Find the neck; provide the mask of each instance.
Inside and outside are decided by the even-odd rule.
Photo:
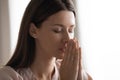
[[[36,77],[41,79],[42,80],[42,79],[45,80],[50,80],[54,71],[55,59],[56,58],[46,59],[44,58],[39,56],[39,58],[36,58],[34,62],[33,63],[30,68],[31,68],[32,72],[34,73]]]

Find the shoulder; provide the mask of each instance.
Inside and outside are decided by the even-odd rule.
[[[2,66],[4,67],[0,67],[0,79],[5,80],[22,80],[21,76],[12,68],[8,66]]]

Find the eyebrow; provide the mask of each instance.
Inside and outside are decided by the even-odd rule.
[[[60,24],[55,24],[52,26],[56,26],[65,27],[64,25]],[[70,27],[75,27],[75,25],[71,25]]]

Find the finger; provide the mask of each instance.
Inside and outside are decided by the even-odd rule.
[[[83,67],[81,65],[81,48],[79,46],[79,68]]]
[[[75,47],[76,47],[75,50],[77,51],[74,51],[78,54],[77,55],[76,57],[75,55],[77,62],[76,64],[79,66],[80,58],[81,52],[79,48],[79,44],[77,39],[75,38],[76,43],[74,44],[76,44]]]
[[[70,64],[68,62],[70,58],[70,50],[72,46],[72,42],[70,41],[69,40],[65,51],[65,53],[64,58],[62,62],[64,64]]]
[[[81,48],[79,47],[79,43],[77,39],[76,38],[77,47],[79,51],[79,65],[81,65]]]
[[[81,80],[82,78],[81,72],[82,68],[81,63],[81,48],[79,48],[79,68],[78,72],[79,70],[78,75],[78,79],[76,80]]]
[[[78,55],[77,44],[74,38],[73,41],[71,53],[71,60],[70,60],[73,66],[75,64],[76,62],[76,61],[78,58],[77,59]]]
[[[76,45],[74,40],[72,40],[72,46],[70,50],[70,60],[72,64],[74,60],[74,54],[76,53],[75,50],[75,45]]]
[[[78,76],[78,69],[79,69],[79,66],[78,65],[79,65],[79,50],[76,48],[77,43],[74,40],[71,40],[69,42],[65,52],[67,53],[65,54],[65,58],[64,58],[64,65],[62,65],[61,71],[64,72],[64,73],[67,72],[66,74],[70,74],[71,76],[74,76],[74,79],[75,79],[75,77],[77,77]],[[68,72],[71,70],[71,73]],[[61,74],[63,74],[61,73]],[[65,64],[66,63],[66,64]],[[71,74],[72,73],[72,74]]]
[[[74,51],[73,58],[74,58],[73,63],[73,67],[72,67],[74,72],[72,73],[76,74],[76,78],[78,76],[79,64],[79,52],[78,48],[73,48],[75,49],[72,51]],[[76,47],[76,45],[77,43],[73,46]]]
[[[73,51],[73,59],[74,57],[73,65],[74,65],[78,66],[79,64],[79,49],[77,47],[77,43],[75,43],[74,46],[75,47]]]

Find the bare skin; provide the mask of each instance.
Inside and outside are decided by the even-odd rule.
[[[78,40],[77,42],[74,38],[74,40],[70,40],[68,43],[67,48],[65,52],[66,53],[62,63],[61,66],[60,70],[61,80],[77,80],[78,76],[79,64],[79,60],[80,56],[78,55],[82,55],[80,53],[80,49],[78,45]]]
[[[52,76],[52,75],[54,72],[54,68],[56,59],[63,59],[62,64],[61,62],[60,73],[60,79],[63,80],[81,80],[81,51],[79,47],[78,42],[75,38],[74,40],[73,38],[75,23],[75,18],[73,12],[69,11],[61,11],[51,16],[45,21],[43,23],[41,27],[42,28],[37,28],[32,22],[30,25],[30,31],[29,29],[30,34],[34,39],[35,37],[36,48],[36,52],[35,59],[33,63],[30,68],[31,68],[32,71],[38,79],[39,80],[51,80]],[[67,45],[66,49],[64,49],[65,47],[65,45]]]

